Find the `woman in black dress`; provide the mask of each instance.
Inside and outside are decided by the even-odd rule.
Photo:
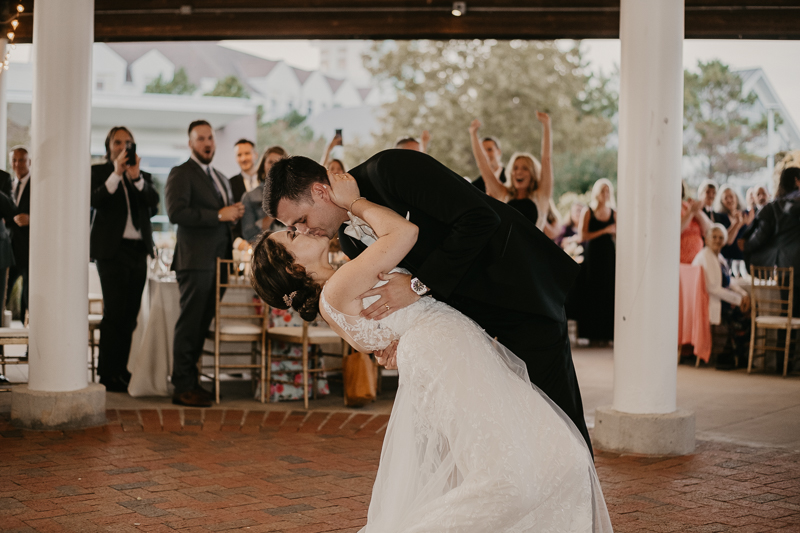
[[[582,214],[579,236],[580,241],[585,243],[585,258],[582,265],[583,293],[581,300],[582,309],[578,318],[578,332],[580,337],[596,341],[613,341],[614,327],[615,256],[616,213],[614,209],[613,185],[608,179],[600,179],[593,186],[590,207],[585,208]]]

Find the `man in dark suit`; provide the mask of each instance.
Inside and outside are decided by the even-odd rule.
[[[0,308],[0,312],[5,310],[8,274],[9,267],[14,266],[14,259],[9,228],[13,223],[13,218],[16,213],[16,206],[11,197],[12,193],[12,180],[11,175],[7,172],[0,170],[0,298],[2,298],[3,304]],[[0,374],[0,383],[7,383],[8,381],[3,374]],[[0,353],[3,353],[4,346],[0,346]]]
[[[200,386],[197,365],[208,329],[215,313],[215,282],[216,258],[232,258],[232,227],[243,215],[243,204],[235,201],[228,179],[211,166],[215,150],[214,132],[208,122],[200,120],[192,123],[188,129],[191,157],[186,162],[172,169],[166,182],[165,195],[167,213],[171,222],[178,226],[176,245],[172,268],[177,272],[181,310],[174,334],[172,383],[175,389],[173,400],[174,404],[200,407],[210,407],[213,395]]]
[[[234,176],[229,179],[234,202],[240,202],[246,193],[258,187],[259,183],[257,176],[257,171],[255,166],[258,156],[255,150],[255,145],[252,141],[245,139],[239,139],[234,146],[236,155],[237,163],[241,169],[240,173]],[[237,247],[242,243],[242,222],[238,221],[233,228],[234,246]]]
[[[13,190],[13,177],[7,172],[0,170],[0,192],[5,196],[0,198],[0,238],[0,297],[3,297],[3,303],[1,311],[5,310],[8,275],[8,269],[14,265],[14,260],[11,239],[10,228],[13,223],[13,217],[16,213],[16,206],[12,198]]]
[[[30,157],[27,148],[23,146],[16,146],[11,149],[12,168],[16,177],[12,191],[12,198],[16,205],[16,214],[13,218],[10,229],[12,245],[15,263],[9,274],[9,287],[13,287],[18,278],[22,276],[21,314],[20,319],[24,321],[28,306],[28,281],[30,237],[29,229],[30,215],[30,193],[31,189],[30,178]]]
[[[407,276],[394,273],[387,284],[362,295],[381,295],[380,299],[362,313],[368,318],[379,319],[412,303],[428,292],[473,319],[526,363],[532,380],[573,420],[591,448],[568,339],[564,301],[577,275],[578,265],[518,211],[482,193],[461,177],[427,155],[407,150],[387,150],[376,155],[351,171],[362,196],[405,216],[419,227],[418,242],[399,265],[413,273]],[[348,213],[330,201],[326,170],[308,158],[293,157],[274,164],[265,185],[264,210],[301,233],[332,237],[338,232],[342,248],[349,257],[356,257],[367,246],[347,231]]]
[[[143,290],[147,279],[147,256],[152,255],[153,243],[150,216],[158,205],[159,196],[152,183],[152,176],[139,168],[141,158],[136,156],[136,164],[128,164],[130,146],[134,141],[131,133],[126,127],[115,127],[110,130],[105,141],[107,163],[93,165],[91,171],[91,205],[94,210],[90,239],[90,256],[96,263],[103,294],[104,305],[98,361],[99,382],[112,392],[126,392],[130,378],[127,365],[130,352],[132,335],[135,329]]]

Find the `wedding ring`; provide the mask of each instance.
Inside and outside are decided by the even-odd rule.
[[[390,310],[390,306],[388,304],[384,304],[384,305],[386,308],[388,312]]]

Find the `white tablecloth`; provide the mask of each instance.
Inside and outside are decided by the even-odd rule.
[[[172,372],[174,328],[180,314],[180,297],[178,284],[175,280],[150,278],[145,288],[137,326],[132,339],[132,346],[127,368],[131,375],[128,391],[131,396],[172,396],[172,387],[169,381]],[[227,290],[222,301],[231,302],[249,302],[255,292],[248,285]],[[250,348],[242,343],[223,343],[222,350],[226,352],[248,352]],[[249,314],[245,309],[237,309],[236,313]],[[207,342],[213,347],[213,343]]]
[[[132,377],[127,391],[132,396],[171,396],[171,386],[168,379],[172,371],[172,361],[174,330],[180,311],[178,282],[150,279],[145,289],[136,329],[133,335],[131,352],[128,363],[128,369]]]

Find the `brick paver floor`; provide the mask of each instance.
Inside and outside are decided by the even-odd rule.
[[[157,409],[151,410],[109,410],[107,426],[83,431],[57,432],[20,431],[10,426],[7,415],[0,415],[0,531],[78,532],[108,531],[199,532],[237,530],[253,532],[269,531],[290,533],[356,532],[364,523],[388,415],[351,412]],[[751,448],[701,441],[695,454],[684,457],[640,457],[598,452],[596,464],[616,532],[723,532],[800,531],[800,453],[777,449]]]

